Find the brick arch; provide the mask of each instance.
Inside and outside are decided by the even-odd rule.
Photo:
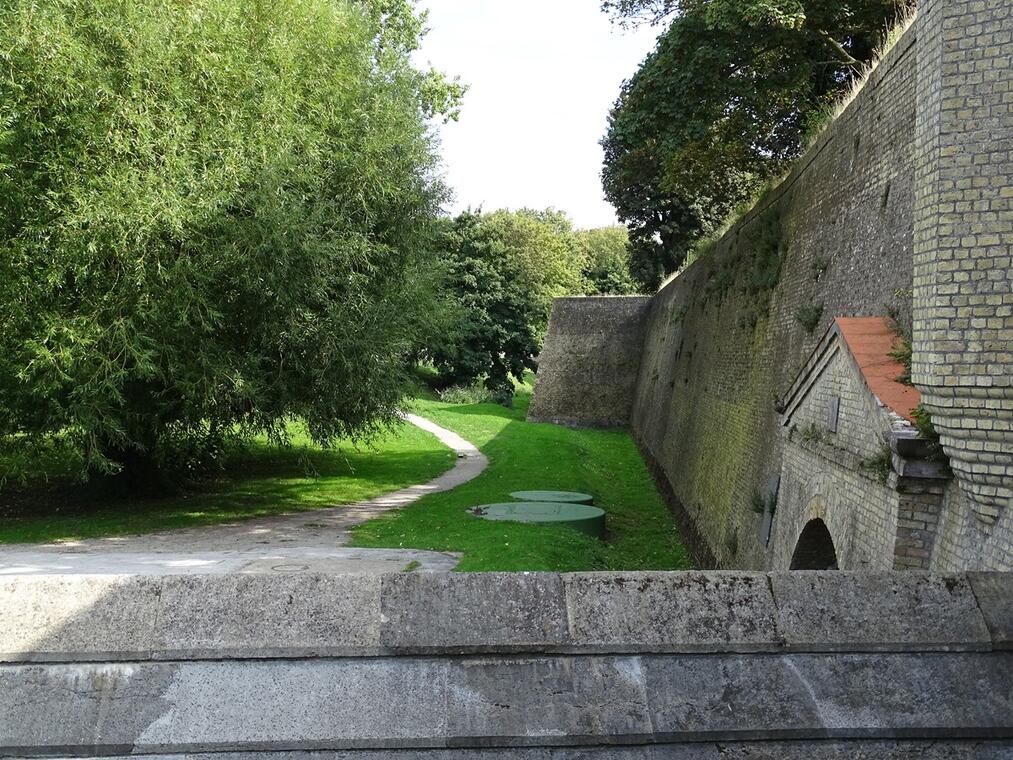
[[[798,538],[792,557],[790,565],[790,570],[839,570],[839,562],[836,547],[829,529],[824,521],[818,517],[807,523]]]

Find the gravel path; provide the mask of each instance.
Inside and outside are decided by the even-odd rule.
[[[407,506],[427,494],[450,490],[478,476],[487,466],[488,460],[476,447],[458,435],[416,415],[407,415],[408,422],[433,434],[459,456],[454,468],[428,483],[417,485],[363,502],[298,513],[277,515],[226,524],[146,534],[47,544],[0,545],[0,575],[25,574],[177,574],[247,572],[397,572],[409,565],[420,571],[449,571],[458,560],[454,554],[410,550],[342,548],[350,541],[350,529],[389,510]]]

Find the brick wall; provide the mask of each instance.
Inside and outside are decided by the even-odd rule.
[[[753,511],[750,497],[781,470],[783,444],[775,400],[786,391],[834,316],[894,315],[905,329],[911,325],[912,237],[916,56],[916,30],[911,31],[897,44],[850,107],[832,124],[779,187],[769,194],[705,256],[665,287],[652,301],[633,415],[634,435],[664,470],[673,490],[723,567],[783,566],[761,541],[760,516]],[[823,314],[811,331],[798,319],[801,310],[819,311]]]
[[[1013,290],[1011,286],[1011,250],[1013,235],[1013,4],[980,0],[926,0],[920,8],[920,60],[923,73],[918,87],[917,180],[914,256],[915,263],[914,380],[919,386],[958,481],[947,495],[942,549],[938,566],[1013,566],[1013,384]]]
[[[918,21],[885,58],[856,99],[798,162],[788,178],[766,196],[705,255],[660,291],[645,309],[642,357],[600,361],[592,342],[568,354],[548,343],[540,380],[575,419],[588,389],[578,359],[595,369],[611,366],[639,367],[630,419],[635,437],[720,566],[732,568],[785,567],[807,514],[824,514],[849,563],[857,567],[929,567],[934,570],[1013,569],[1013,124],[1013,3],[981,0],[921,0]],[[835,485],[849,468],[838,449],[809,445],[787,453],[775,402],[788,388],[833,317],[890,315],[914,338],[914,377],[957,477],[949,483],[915,482],[891,472],[892,504],[869,479],[855,475],[844,489]],[[771,541],[751,502],[783,469],[796,507],[776,518]],[[605,314],[594,310],[606,356],[616,349]],[[630,380],[625,373],[607,401],[626,411],[619,392]],[[633,324],[619,308],[616,329],[622,332]],[[592,402],[590,417],[600,416],[601,401]],[[866,455],[852,446],[853,465]]]
[[[774,569],[789,569],[792,555],[801,532],[809,521],[820,518],[826,524],[834,541],[840,570],[891,570],[894,564],[894,547],[897,530],[898,496],[893,484],[883,480],[871,463],[887,454],[883,435],[889,430],[889,415],[876,405],[847,349],[839,345],[823,368],[816,384],[790,416],[782,432],[784,453],[779,496],[773,524],[768,564]],[[829,428],[827,412],[831,395],[841,399],[835,432]]]

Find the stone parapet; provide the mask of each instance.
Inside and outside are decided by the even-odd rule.
[[[0,596],[0,756],[117,756],[130,755],[244,757],[313,752],[330,758],[469,757],[571,758],[864,757],[1000,758],[1013,750],[1013,577],[996,574],[702,573],[588,573],[580,574],[427,574],[312,576],[18,577],[3,580]]]

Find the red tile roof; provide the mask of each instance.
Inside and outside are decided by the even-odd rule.
[[[868,388],[888,409],[914,423],[912,412],[921,402],[920,392],[913,386],[897,381],[906,372],[905,367],[889,354],[900,345],[900,339],[894,331],[891,321],[885,317],[838,317],[835,321],[841,335],[859,366]]]

